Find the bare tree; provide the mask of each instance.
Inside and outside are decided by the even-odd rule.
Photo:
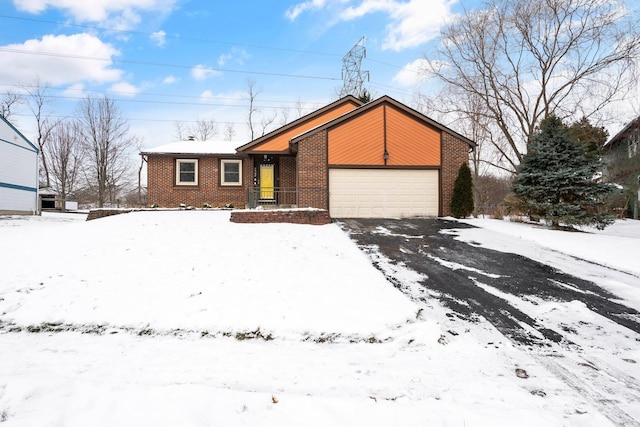
[[[28,104],[30,110],[34,116],[36,123],[36,140],[40,153],[41,173],[44,183],[47,187],[51,186],[50,174],[47,156],[46,154],[48,149],[47,144],[53,130],[56,125],[56,122],[51,121],[46,114],[46,108],[51,102],[51,98],[48,97],[47,92],[49,87],[46,83],[42,85],[39,79],[36,79],[32,85],[25,88],[28,95]]]
[[[212,119],[199,119],[190,125],[188,125],[184,122],[177,121],[174,123],[176,135],[180,141],[187,140],[191,138],[198,141],[206,141],[214,137],[218,131],[218,124]]]
[[[129,134],[129,127],[114,100],[108,97],[96,98],[89,96],[80,102],[78,113],[78,124],[86,154],[85,171],[88,185],[95,194],[98,207],[103,207],[107,201],[114,203],[116,199],[118,190],[122,187],[129,172],[131,153],[134,148],[135,138]]]
[[[208,140],[212,138],[217,134],[218,130],[218,126],[216,122],[212,119],[198,119],[195,124],[192,128],[196,140],[204,141]]]
[[[290,107],[286,106],[282,106],[281,108],[280,106],[280,115],[279,126],[283,126],[290,122],[289,121],[290,113]]]
[[[0,95],[0,115],[6,119],[9,119],[12,115],[14,111],[13,110],[15,107],[24,102],[23,96],[15,91],[7,90]]]
[[[257,135],[264,136],[267,132],[270,126],[275,122],[278,115],[277,111],[275,111],[271,114],[267,115],[262,112],[262,109],[256,106],[256,102],[257,96],[261,93],[261,89],[258,89],[254,80],[250,79],[247,82],[247,93],[246,98],[249,103],[247,117],[247,125],[250,132],[251,141],[255,139]]]
[[[479,99],[483,105],[481,112],[495,126],[491,142],[499,157],[494,165],[513,172],[521,161],[528,141],[540,120],[553,113],[561,117],[576,115],[590,117],[607,105],[625,96],[636,83],[634,66],[640,51],[640,34],[637,29],[636,20],[625,7],[623,0],[489,0],[484,10],[467,11],[442,29],[442,42],[439,51],[440,56],[429,61],[428,71],[445,84],[445,92],[475,100]]]
[[[250,135],[250,139],[253,140],[255,139],[255,117],[259,110],[255,103],[256,98],[260,92],[260,90],[256,88],[256,83],[253,79],[248,79],[246,85],[247,83],[247,99],[249,103],[247,118],[247,125],[249,129]]]
[[[48,143],[46,157],[50,166],[51,186],[59,194],[62,199],[62,209],[65,210],[65,203],[68,195],[74,192],[79,182],[83,156],[83,149],[79,131],[75,123],[61,122],[52,130]]]
[[[277,112],[274,111],[271,115],[268,116],[264,115],[262,116],[260,124],[261,128],[261,136],[264,136],[267,132],[269,127],[273,124],[277,117]]]
[[[175,136],[178,141],[183,141],[187,140],[189,136],[189,132],[186,128],[186,126],[184,122],[179,121],[175,121],[174,124]]]
[[[296,101],[295,108],[297,114],[297,118],[299,118],[303,116],[304,114],[304,104],[299,97]]]
[[[233,140],[236,135],[236,131],[234,127],[234,123],[230,122],[227,122],[224,129],[224,134],[225,140],[229,141],[233,141]]]

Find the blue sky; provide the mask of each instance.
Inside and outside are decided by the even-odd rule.
[[[38,79],[49,84],[48,94],[54,97],[48,113],[55,118],[72,116],[78,97],[107,94],[117,100],[134,133],[144,139],[144,146],[153,147],[175,140],[175,121],[212,119],[219,123],[219,139],[223,139],[222,128],[233,122],[237,141],[247,140],[247,80],[252,79],[259,92],[256,103],[265,115],[279,114],[273,124],[282,124],[287,108],[290,120],[297,117],[296,105],[302,105],[306,113],[336,99],[336,92],[341,86],[342,57],[364,36],[367,55],[361,69],[369,72],[370,82],[366,85],[376,97],[386,94],[410,104],[419,81],[419,73],[412,71],[432,48],[440,25],[452,14],[473,6],[477,0],[289,0],[261,1],[143,0],[0,0],[0,63],[9,64],[0,68],[0,92],[30,85]],[[25,107],[12,120],[30,136],[32,121]]]

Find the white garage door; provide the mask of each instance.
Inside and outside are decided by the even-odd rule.
[[[395,218],[419,216],[437,216],[439,203],[438,191],[439,185],[437,170],[415,170],[349,169],[329,169],[329,199],[330,215],[335,218]]]

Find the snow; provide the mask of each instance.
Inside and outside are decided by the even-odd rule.
[[[355,426],[453,426],[613,426],[611,413],[558,376],[570,377],[547,351],[526,351],[510,343],[482,318],[475,324],[454,321],[417,283],[425,277],[360,249],[335,225],[231,224],[228,211],[180,211],[134,212],[86,222],[81,214],[45,214],[41,217],[0,216],[0,422],[3,426],[243,426]],[[602,264],[582,273],[624,293],[621,297],[638,304],[637,263],[626,263],[627,251],[640,236],[640,225],[623,223],[602,233],[562,233],[549,235],[545,229],[502,221],[468,220],[479,229],[456,229],[456,237],[477,244],[530,254],[574,270],[593,256]],[[604,366],[604,360],[638,379],[638,366],[619,359],[640,361],[640,345],[614,324],[593,334],[603,348],[593,363]],[[577,322],[595,315],[583,305],[513,301],[545,317]],[[631,404],[633,395],[620,394],[617,399],[629,415],[640,421],[640,411]],[[394,287],[371,263],[371,259],[384,271],[391,271],[404,293]],[[592,368],[570,374],[587,380]],[[605,245],[602,257],[588,247]],[[519,378],[514,370],[525,369],[528,379]]]
[[[478,227],[473,229],[455,230],[457,238],[468,243],[479,242],[484,247],[500,251],[519,254],[559,269],[565,272],[596,283],[626,300],[634,308],[640,311],[640,264],[637,251],[640,244],[640,222],[633,220],[619,220],[603,230],[592,228],[582,228],[582,232],[567,232],[524,223],[502,220],[477,218],[460,221]],[[608,267],[602,270],[599,266]]]
[[[244,142],[232,141],[180,141],[167,144],[160,146],[147,149],[143,151],[143,153],[166,154],[236,154],[236,148],[244,144]]]

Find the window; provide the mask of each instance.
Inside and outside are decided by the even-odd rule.
[[[232,186],[238,186],[242,185],[242,160],[221,160],[221,185]]]
[[[176,185],[191,185],[195,186],[198,185],[198,159],[177,159],[176,162]]]

